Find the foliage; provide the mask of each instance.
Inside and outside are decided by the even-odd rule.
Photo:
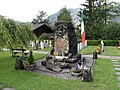
[[[112,22],[108,23],[103,29],[102,36],[101,38],[105,40],[109,39],[110,40],[120,40],[120,23],[116,23],[118,22],[114,23],[116,22]]]
[[[66,7],[62,9],[61,8],[59,16],[57,17],[57,21],[67,21],[71,22],[72,20],[70,13],[66,8]]]
[[[37,12],[40,14],[36,15],[36,20],[34,17],[32,23],[35,24],[39,24],[44,23],[48,24],[49,20],[47,19],[46,18],[47,15],[46,12],[42,11]]]
[[[23,23],[18,22],[11,19],[7,19],[2,16],[0,16],[0,43],[1,41],[0,46],[8,46],[10,48],[20,47],[27,46],[29,41],[32,40],[34,40],[35,36],[32,32],[31,28],[31,24]]]
[[[27,60],[30,65],[34,63],[34,59],[33,54],[31,49],[30,54],[28,58],[28,60]]]
[[[51,40],[52,36],[51,38],[51,34],[47,33],[44,33],[38,37],[40,38],[38,39],[43,40]]]
[[[107,46],[116,46],[119,42],[119,40],[104,40],[104,45]]]
[[[93,39],[101,39],[103,31],[104,26],[107,26],[108,22],[110,21],[117,16],[119,16],[120,14],[119,7],[120,9],[120,4],[118,3],[113,2],[109,3],[106,3],[106,0],[87,0],[85,4],[82,4],[84,8],[83,11],[85,12],[83,12],[85,16],[84,22],[85,24],[85,29],[86,39],[92,40]],[[78,16],[81,16],[81,12],[79,12]]]
[[[116,79],[116,77],[115,72],[111,63],[109,59],[98,59],[95,61],[93,78],[93,82],[83,82],[79,80],[69,80],[57,78],[40,74],[35,73],[28,71],[21,70],[17,71],[14,68],[14,58],[11,57],[10,53],[6,52],[2,52],[4,53],[0,53],[0,69],[1,67],[0,74],[0,82],[5,85],[16,89],[17,90],[51,90],[89,90],[119,90],[118,83]]]
[[[101,46],[99,44],[96,49],[97,54],[100,54],[101,52]]]
[[[98,46],[101,42],[101,40],[87,40],[88,46]]]
[[[119,40],[103,40],[105,46],[116,46],[119,42]],[[88,46],[97,46],[101,44],[101,40],[87,40],[88,44]]]

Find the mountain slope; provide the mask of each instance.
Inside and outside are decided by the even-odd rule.
[[[79,8],[74,8],[76,9],[68,9],[69,13],[70,12],[72,19],[74,25],[78,25],[79,23],[79,19],[78,15],[77,15],[80,10]],[[57,21],[57,18],[60,13],[61,12],[56,12],[58,13],[53,14],[48,17],[49,21],[53,24]]]

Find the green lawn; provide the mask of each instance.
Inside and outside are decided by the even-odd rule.
[[[15,58],[12,58],[10,53],[8,52],[0,52],[0,83],[1,83],[7,86],[15,88],[17,90],[120,90],[120,88],[116,85],[118,84],[116,78],[115,72],[110,61],[111,60],[105,59],[97,59],[95,63],[94,72],[94,78],[93,76],[94,81],[92,82],[83,82],[79,80],[69,80],[56,78],[44,75],[37,74],[29,71],[19,70],[18,71],[14,69],[15,62]]]
[[[82,54],[92,54],[96,48],[98,46],[88,46],[86,47],[79,52]]]
[[[49,52],[51,49],[52,48],[43,48],[45,49],[41,49],[41,51],[45,51]]]
[[[34,51],[43,51],[48,52],[52,49],[50,47],[46,48],[37,50]],[[30,48],[29,50],[31,50]]]
[[[46,55],[47,54],[42,54],[36,53],[34,54],[33,54],[35,61],[45,57]]]
[[[120,56],[120,50],[118,49],[114,46],[105,46],[104,48],[104,52],[101,53],[101,55],[107,55],[116,56]],[[92,54],[94,50],[95,50],[97,46],[88,46],[79,52],[82,54]]]
[[[37,53],[33,54],[35,60],[41,59],[42,58],[46,56],[46,54],[42,54]],[[36,50],[39,51],[50,52],[51,48],[43,48],[45,49]]]
[[[104,52],[102,52],[102,55],[107,55],[116,56],[120,56],[120,50],[118,49],[114,46],[105,46]]]

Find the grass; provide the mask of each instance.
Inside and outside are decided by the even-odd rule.
[[[4,88],[6,86],[1,84],[0,85],[0,90]]]
[[[47,55],[46,54],[42,54],[36,53],[34,54],[33,55],[33,56],[35,60],[35,61],[43,58]]]
[[[81,50],[80,53],[83,54],[92,54],[96,48],[98,46],[87,46],[87,47]]]
[[[36,50],[34,51],[41,51],[48,52],[52,49],[48,47],[49,48],[47,48]]]
[[[120,90],[120,89],[117,84],[119,83],[117,82],[115,72],[110,61],[111,60],[105,59],[97,59],[95,63],[94,72],[94,81],[92,82],[83,82],[79,80],[69,80],[56,78],[44,75],[34,73],[29,71],[19,70],[18,71],[14,69],[15,62],[15,58],[12,58],[10,53],[8,52],[0,52],[0,82],[5,85],[16,89],[17,90]]]
[[[47,55],[45,54],[34,53],[33,55],[35,60],[38,60],[45,57]],[[38,51],[50,52],[51,48],[43,48],[45,49],[37,50]]]
[[[101,55],[105,55],[114,56],[120,56],[120,50],[118,49],[114,46],[105,46],[104,48],[104,52],[101,53]],[[94,50],[95,50],[97,46],[88,46],[79,52],[82,54],[92,54]]]
[[[45,57],[46,55],[46,54],[34,53],[33,55],[35,60],[38,60]],[[45,49],[35,50],[38,51],[50,52],[51,48],[43,48]],[[21,56],[21,53],[17,53],[16,56]],[[29,55],[28,53],[27,58]],[[29,48],[29,50],[30,50],[30,49]]]
[[[45,51],[49,52],[51,49],[52,48],[43,48],[45,49],[41,49],[41,51]]]
[[[120,56],[120,50],[118,49],[114,46],[105,46],[104,52],[102,52],[102,55],[107,55],[116,56]]]

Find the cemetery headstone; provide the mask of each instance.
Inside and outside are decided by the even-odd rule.
[[[21,58],[17,57],[15,63],[15,69],[17,70],[21,69],[20,70],[24,69],[24,66],[22,61]]]
[[[104,43],[105,42],[101,41],[101,52],[105,51],[104,50]]]
[[[97,55],[96,49],[93,53],[93,59],[97,59],[98,58]]]
[[[44,49],[44,43],[41,41],[40,43],[41,49]]]
[[[50,47],[52,47],[52,41],[50,39],[49,46]]]
[[[79,53],[80,50],[80,44],[78,43],[77,47],[79,47],[77,49]]]
[[[40,49],[39,48],[39,41],[37,39],[36,44],[36,50]]]
[[[82,41],[80,44],[80,51],[82,48]]]

